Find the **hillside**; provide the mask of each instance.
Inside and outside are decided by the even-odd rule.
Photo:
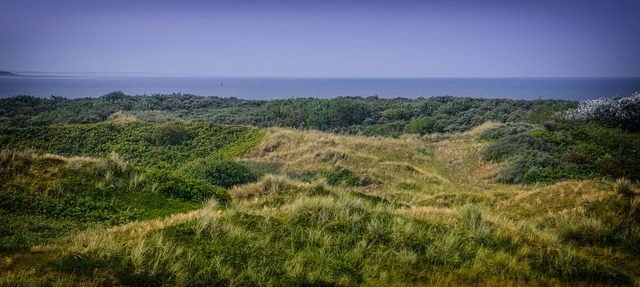
[[[264,175],[258,182],[230,188],[231,204],[226,206],[212,200],[196,211],[116,226],[73,233],[64,241],[47,241],[48,245],[35,244],[26,251],[4,254],[1,282],[73,282],[84,285],[219,285],[452,285],[463,284],[500,285],[610,284],[619,285],[637,284],[640,278],[638,260],[637,201],[618,196],[615,183],[607,180],[568,181],[546,186],[512,186],[493,182],[490,178],[500,165],[483,160],[481,153],[488,143],[476,140],[476,136],[498,124],[486,124],[467,133],[426,137],[376,138],[346,136],[317,132],[269,128],[260,144],[240,161]]]
[[[0,138],[0,285],[163,286],[370,286],[454,286],[458,285],[511,286],[619,286],[640,285],[640,202],[638,176],[640,138],[632,123],[636,119],[639,94],[629,98],[580,104],[576,110],[550,115],[535,108],[518,112],[531,120],[527,122],[488,122],[458,133],[405,133],[392,137],[339,134],[324,131],[283,128],[258,128],[185,121],[142,121],[132,113],[118,112],[99,123],[24,127],[4,130]]]

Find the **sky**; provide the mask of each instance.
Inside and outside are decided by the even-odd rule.
[[[347,1],[261,0],[203,1],[87,0],[0,0],[0,70],[18,72],[177,73],[212,76],[258,77],[640,77],[640,0],[540,0],[536,1],[498,0]]]

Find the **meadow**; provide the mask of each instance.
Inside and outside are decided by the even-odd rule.
[[[179,95],[131,96],[113,93],[98,99],[41,99],[24,96],[0,100],[2,112],[0,139],[0,286],[14,286],[380,286],[597,286],[640,285],[640,177],[639,94],[615,100],[591,102],[489,100],[447,97],[411,100],[402,99],[342,98],[331,100],[299,99],[258,102]]]

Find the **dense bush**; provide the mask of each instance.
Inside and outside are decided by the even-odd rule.
[[[576,106],[574,102],[554,100],[525,101],[521,100],[461,98],[448,96],[412,99],[399,98],[393,99],[383,99],[376,97],[342,97],[326,99],[298,98],[294,99],[263,101],[252,101],[233,98],[204,97],[181,94],[141,96],[129,96],[119,92],[113,92],[99,98],[71,99],[56,97],[45,99],[23,96],[0,100],[0,133],[35,126],[101,122],[120,111],[142,120],[162,123],[172,119],[235,125],[251,125],[264,127],[279,126],[353,134],[388,136],[397,136],[405,132],[405,125],[413,133],[466,131],[487,121],[510,122],[537,117],[531,111],[544,111],[543,107],[552,107],[555,112]],[[416,130],[410,126],[424,124],[424,119],[430,119],[430,127]],[[173,137],[163,136],[160,131],[157,136],[168,144],[173,144]],[[168,129],[168,134],[174,132]]]
[[[640,180],[640,138],[637,133],[631,133],[615,128],[609,128],[593,123],[583,125],[566,125],[558,124],[535,128],[527,126],[504,126],[481,134],[478,138],[495,141],[484,150],[483,155],[486,160],[490,160],[507,163],[506,167],[501,170],[497,178],[501,181],[509,183],[516,183],[553,182],[569,178],[590,178],[603,176],[613,178],[625,177],[634,180]]]
[[[567,178],[567,174],[562,163],[557,159],[553,157],[549,154],[538,150],[531,150],[524,152],[520,152],[509,158],[507,166],[497,175],[497,180],[507,183],[537,183],[535,182],[547,183],[556,182]]]
[[[213,185],[222,187],[229,188],[235,185],[250,183],[258,180],[258,175],[246,165],[232,160],[216,160],[208,159],[206,160],[201,160],[192,164],[185,168],[185,174],[191,177],[203,180]]]
[[[160,144],[173,145],[179,144],[188,139],[189,135],[184,125],[179,122],[170,122],[155,126],[154,127],[154,137]]]
[[[174,198],[192,202],[202,202],[212,197],[216,198],[219,202],[227,204],[230,200],[230,197],[228,193],[225,189],[212,186],[201,180],[185,178],[174,175],[166,171],[158,169],[151,169],[146,174],[148,188],[155,192]]]
[[[417,118],[412,120],[407,124],[405,128],[405,132],[410,133],[424,135],[424,134],[440,132],[444,131],[444,127],[438,120],[431,118]]]
[[[483,155],[486,160],[503,161],[519,153],[535,150],[546,152],[551,152],[554,147],[548,143],[528,132],[524,132],[504,137],[500,139],[485,149]]]
[[[321,172],[321,176],[324,177],[329,185],[338,185],[342,184],[348,186],[366,186],[372,184],[373,180],[367,176],[360,176],[354,172],[346,168],[342,167],[336,167],[335,169],[328,171]]]
[[[535,125],[523,123],[507,123],[496,128],[490,129],[478,135],[478,139],[483,140],[497,140],[509,136],[514,136],[518,134],[530,132],[539,127]]]

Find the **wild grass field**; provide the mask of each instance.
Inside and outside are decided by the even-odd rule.
[[[637,132],[584,124],[576,126],[560,122],[545,125],[488,122],[463,132],[408,134],[392,137],[376,137],[284,128],[250,128],[186,122],[153,124],[120,115],[98,124],[25,128],[0,135],[1,220],[0,239],[0,285],[5,286],[361,286],[640,286],[640,188],[637,182]],[[558,160],[552,167],[534,161],[523,166],[523,155],[533,154]],[[499,146],[514,146],[521,152],[501,153],[498,160],[492,150]],[[603,139],[619,141],[620,150],[601,151],[615,145]],[[592,141],[580,136],[584,133],[601,135]],[[609,154],[596,165],[589,159]],[[549,177],[555,171],[562,171],[561,176]]]

